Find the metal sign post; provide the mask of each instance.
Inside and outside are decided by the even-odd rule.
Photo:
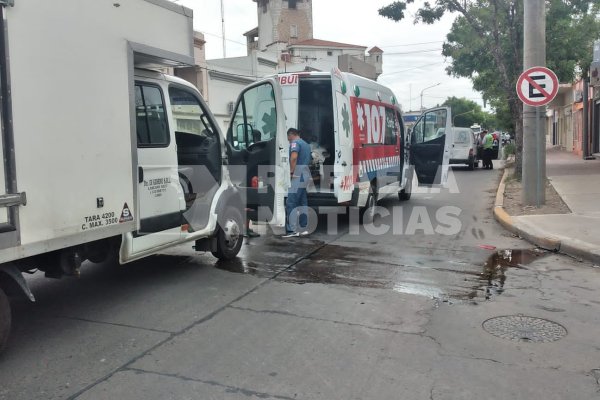
[[[548,68],[537,66],[528,69],[522,73],[517,82],[516,89],[518,96],[525,105],[523,118],[524,122],[523,133],[524,137],[523,156],[523,204],[540,207],[545,201],[545,148],[545,135],[541,121],[545,114],[544,106],[552,101],[557,94],[559,84],[556,75]],[[526,127],[534,131],[533,140],[528,135]],[[532,119],[536,121],[531,125]]]

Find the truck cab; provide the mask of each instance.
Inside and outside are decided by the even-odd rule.
[[[128,262],[181,242],[200,239],[217,235],[217,242],[213,252],[218,258],[233,258],[241,247],[241,232],[243,224],[241,217],[241,200],[232,188],[227,170],[224,140],[216,122],[199,92],[193,85],[179,78],[148,70],[136,70],[134,82],[137,173],[137,211],[139,215],[139,229],[125,234],[121,244],[120,262]],[[218,238],[225,233],[226,237]]]

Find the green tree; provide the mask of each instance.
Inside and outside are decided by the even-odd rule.
[[[452,109],[453,121],[454,126],[461,127],[469,127],[476,123],[481,124],[486,120],[486,116],[481,107],[473,101],[463,98],[458,98],[453,96],[445,100],[442,106],[449,107]]]
[[[453,59],[447,70],[448,75],[470,78],[474,87],[496,110],[498,124],[511,124],[517,140],[516,159],[518,176],[521,171],[522,145],[522,106],[516,94],[515,85],[523,65],[523,0],[436,0],[434,4],[426,2],[416,11],[414,23],[434,24],[446,13],[455,13],[457,16],[443,46],[442,54]],[[600,4],[599,0],[546,0],[546,12],[547,66],[555,70],[561,82],[572,82],[577,74],[587,70],[591,61],[593,40],[600,36],[599,12]],[[379,10],[379,14],[395,21],[404,19],[407,6],[415,0],[395,1]]]

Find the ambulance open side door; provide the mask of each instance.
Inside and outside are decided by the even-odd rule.
[[[285,212],[284,199],[290,184],[289,163],[289,145],[286,132],[281,89],[276,78],[267,78],[244,89],[238,98],[227,133],[227,149],[230,177],[233,183],[243,195],[250,219],[277,226],[285,226]]]
[[[335,150],[334,159],[334,176],[333,180],[334,188],[334,194],[339,204],[351,201],[354,187],[353,151],[352,113],[348,91],[348,85],[339,69],[335,68],[331,71],[332,95],[333,93]]]
[[[419,118],[412,129],[411,138],[410,157],[411,163],[414,167],[419,183],[427,185],[441,185],[443,186],[447,184],[451,143],[450,137],[451,127],[451,110],[447,107],[426,110]]]

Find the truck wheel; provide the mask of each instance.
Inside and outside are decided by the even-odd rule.
[[[243,243],[242,227],[244,222],[242,219],[240,211],[233,207],[227,207],[223,217],[219,219],[219,225],[217,233],[217,249],[211,254],[221,260],[230,260],[236,257],[240,250]]]
[[[7,297],[4,292],[0,288],[0,353],[3,351],[8,340],[9,335],[11,326],[11,311],[9,302]]]

